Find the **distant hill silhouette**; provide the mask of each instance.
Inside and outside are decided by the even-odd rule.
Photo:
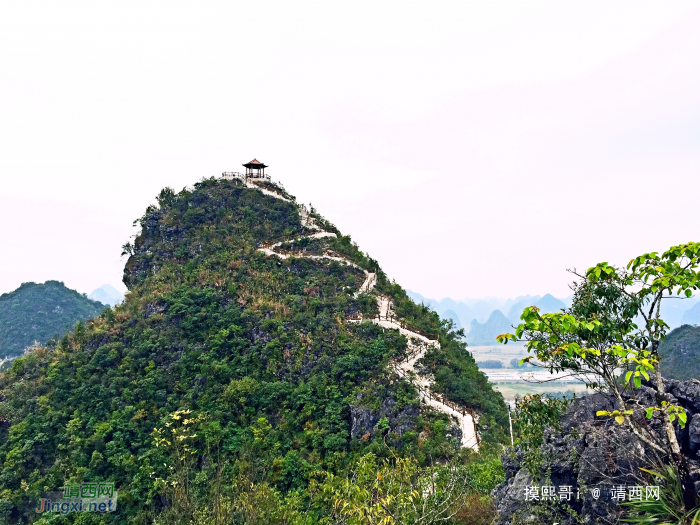
[[[443,317],[455,318],[448,311],[456,314],[462,327],[467,328],[471,326],[471,321],[475,320],[482,324],[486,322],[493,311],[498,310],[505,313],[512,324],[518,324],[524,307],[535,305],[544,313],[554,313],[570,306],[573,296],[560,299],[553,297],[550,293],[544,296],[536,295],[527,295],[506,299],[491,297],[476,299],[466,298],[458,301],[450,298],[446,298],[439,301],[425,297],[418,293],[407,289],[407,294],[417,303],[423,303]],[[700,293],[690,298],[674,298],[663,301],[661,309],[661,317],[674,329],[682,324],[700,324]]]
[[[547,294],[535,304],[543,313],[552,313],[559,312],[565,308],[565,304],[560,300],[554,297],[550,294]]]
[[[448,309],[442,313],[442,316],[453,320],[454,324],[455,324],[454,329],[457,330],[462,328],[459,317],[458,316],[453,310]]]
[[[89,299],[75,290],[67,288],[61,281],[48,281],[42,284],[30,282],[22,284],[18,289],[0,296],[0,358],[21,355],[24,349],[35,342],[44,343],[55,335],[62,335],[73,328],[78,321],[82,321],[98,316],[107,306]]]
[[[525,307],[533,305],[537,301],[527,300],[523,300],[525,301],[520,301],[512,305],[508,312],[507,318],[513,323],[518,323],[523,310]]]
[[[512,322],[499,310],[494,310],[484,325],[475,320],[471,321],[471,328],[467,336],[467,343],[472,346],[487,345],[495,345],[497,336],[506,332],[512,332]]]
[[[522,311],[525,307],[533,305],[543,297],[539,295],[532,296],[528,294],[525,296],[520,296],[507,302],[503,310],[508,312],[507,317],[512,321],[517,322]]]
[[[700,301],[691,308],[684,312],[682,319],[682,324],[687,325],[700,325]]]
[[[124,300],[124,295],[109,284],[104,284],[89,294],[88,298],[111,306],[115,306]]]
[[[533,305],[540,309],[540,313],[554,313],[559,312],[566,307],[564,302],[554,297],[550,294],[546,294],[545,296],[539,299],[534,302],[525,300],[513,305],[509,311],[508,318],[512,323],[517,324],[520,320],[520,316],[525,308]]]
[[[663,376],[668,378],[680,380],[696,379],[700,379],[700,327],[685,325],[673,330],[668,334],[667,339],[662,342],[659,347],[659,351],[662,356],[661,368]]]
[[[545,313],[557,312],[566,307],[565,301],[570,298],[562,300],[555,298],[550,293],[544,296],[536,295],[529,295],[519,296],[513,299],[505,299],[493,297],[487,297],[479,299],[464,299],[458,302],[450,298],[446,298],[439,301],[425,297],[418,293],[407,290],[407,294],[417,303],[424,304],[444,317],[448,317],[454,320],[458,319],[461,326],[465,328],[470,327],[473,320],[481,324],[485,324],[494,311],[508,312],[507,318],[514,324],[518,324],[520,315],[525,307],[535,305]]]

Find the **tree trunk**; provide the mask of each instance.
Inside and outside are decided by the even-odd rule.
[[[695,508],[696,502],[696,496],[694,484],[690,478],[689,464],[686,458],[681,454],[676,456],[675,453],[673,459],[677,470],[683,496],[683,500],[686,511],[689,511]]]
[[[671,421],[668,413],[664,410],[663,417],[664,425],[671,448],[672,454],[677,455],[681,455],[680,447]],[[655,366],[655,373],[657,384],[657,389],[661,401],[665,400],[665,389],[658,362]]]
[[[669,415],[665,410],[662,414],[664,425],[671,448],[671,458],[676,469],[681,487],[685,509],[689,511],[695,507],[696,497],[694,485],[690,477],[689,466],[686,458],[681,452],[674,428]],[[661,399],[665,398],[665,389],[658,362],[655,366],[655,373],[657,384],[657,390]],[[658,345],[658,342],[654,342],[657,344],[651,346],[654,351]]]

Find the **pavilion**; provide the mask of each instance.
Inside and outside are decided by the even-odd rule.
[[[254,160],[242,165],[246,168],[245,176],[255,178],[264,178],[265,176],[264,170],[268,166],[260,162],[256,159],[252,159]]]

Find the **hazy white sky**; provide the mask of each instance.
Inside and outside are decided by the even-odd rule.
[[[540,294],[568,295],[566,267],[585,268],[601,260],[625,264],[633,255],[700,238],[697,198],[700,188],[700,5],[695,1],[563,2],[323,1],[171,2],[2,2],[0,10],[0,292],[10,291],[25,281],[60,280],[85,293],[107,282],[122,290],[120,247],[135,232],[131,225],[164,185],[178,189],[257,157],[301,202],[310,202],[359,243],[397,282],[428,297]]]

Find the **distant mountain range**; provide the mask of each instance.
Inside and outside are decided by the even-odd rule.
[[[566,308],[567,304],[563,301],[554,297],[550,294],[546,294],[544,297],[538,298],[538,296],[532,297],[518,302],[511,307],[508,312],[508,319],[513,323],[518,323],[524,308],[534,305],[540,309],[541,313],[552,313],[559,312]]]
[[[571,298],[558,299],[549,294],[544,296],[536,295],[529,295],[519,296],[513,299],[507,299],[492,297],[474,299],[466,298],[458,301],[450,298],[446,298],[439,301],[425,297],[418,293],[408,290],[408,294],[415,302],[425,304],[442,316],[453,318],[453,314],[457,316],[461,325],[465,328],[471,326],[471,321],[475,320],[484,324],[495,310],[500,310],[503,315],[513,322],[518,321],[520,315],[526,306],[535,305],[549,313],[569,306]]]
[[[566,304],[561,300],[554,297],[550,294],[548,294],[539,299],[532,297],[528,299],[523,299],[512,305],[509,310],[507,318],[499,309],[494,310],[489,317],[485,324],[481,324],[475,319],[471,320],[469,333],[467,335],[467,342],[471,345],[491,345],[496,344],[496,337],[506,332],[513,332],[512,327],[518,324],[524,308],[534,305],[540,309],[541,313],[552,313],[561,311],[566,308]]]
[[[88,295],[89,299],[100,302],[107,305],[114,306],[124,300],[124,295],[109,284],[105,284],[98,288]]]
[[[463,328],[461,322],[457,313],[452,310],[448,309],[443,312],[442,317],[445,317],[451,319],[454,323],[454,329],[457,330]]]
[[[457,328],[463,327],[467,335],[467,342],[472,345],[487,345],[496,344],[495,337],[509,330],[517,324],[524,308],[535,304],[543,313],[557,312],[570,306],[573,296],[559,299],[549,294],[543,295],[527,295],[509,299],[490,297],[473,299],[467,298],[458,301],[447,297],[439,301],[425,297],[415,291],[407,290],[408,295],[416,302],[425,304],[442,316],[453,319]],[[700,294],[688,299],[676,298],[665,300],[662,305],[662,316],[672,329],[684,324],[700,325]]]
[[[479,323],[476,319],[472,320],[470,329],[467,335],[467,343],[472,346],[489,345],[495,345],[497,336],[506,332],[512,332],[512,322],[499,310],[494,310],[487,321],[483,324]]]

